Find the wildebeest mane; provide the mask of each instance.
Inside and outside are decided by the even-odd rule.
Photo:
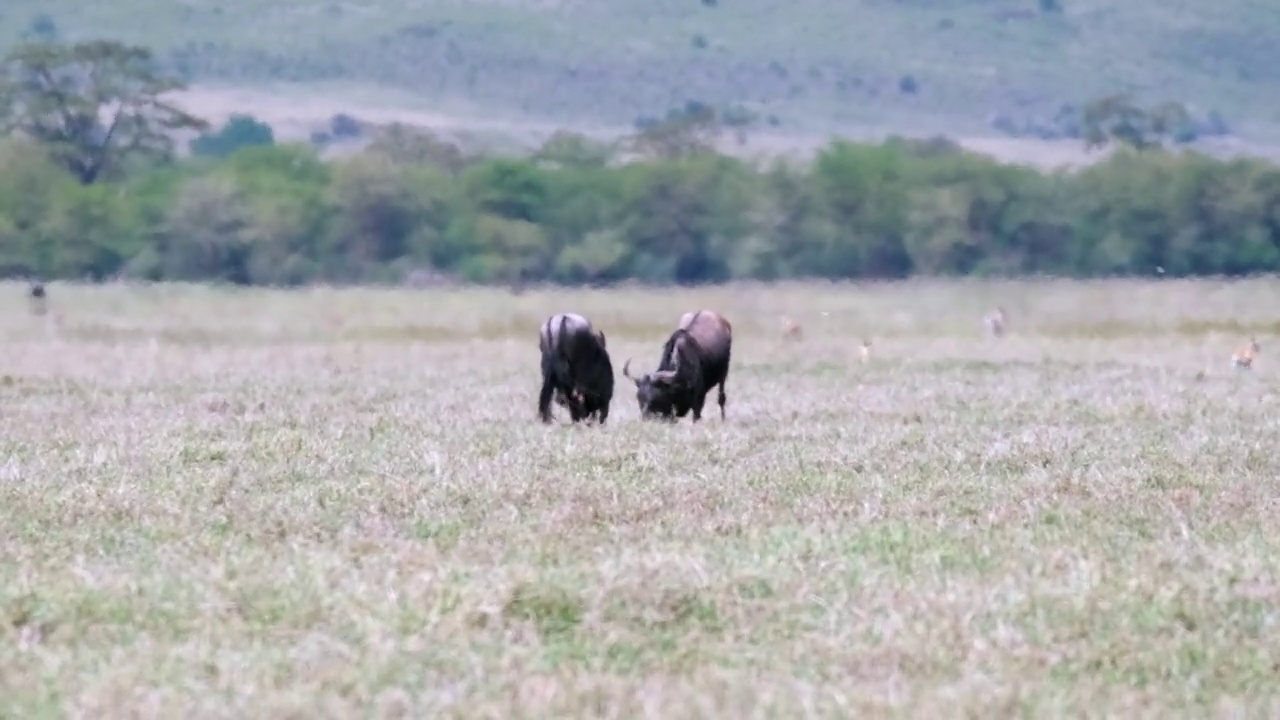
[[[570,377],[571,364],[570,355],[567,348],[568,338],[566,337],[567,315],[561,315],[558,331],[553,339],[552,348],[556,372],[559,378],[566,378]]]
[[[682,328],[674,331],[664,346],[658,369],[667,371],[674,370],[677,383],[691,387],[695,386],[702,373],[702,349],[692,334]]]

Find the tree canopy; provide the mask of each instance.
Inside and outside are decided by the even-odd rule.
[[[167,157],[173,152],[173,130],[206,130],[208,123],[161,99],[166,93],[184,88],[181,82],[162,73],[148,49],[105,40],[95,40],[68,45],[45,41],[23,43],[7,56],[0,67],[0,129],[7,134],[17,131],[38,141],[83,184],[92,184],[129,156]]]

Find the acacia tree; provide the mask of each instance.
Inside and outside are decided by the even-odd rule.
[[[169,157],[173,150],[173,130],[206,130],[209,124],[161,99],[167,93],[185,88],[183,83],[158,71],[149,49],[96,39],[68,46],[50,42],[25,43],[8,55],[0,68],[0,132],[25,134],[47,148],[55,159],[86,186],[101,178],[105,171],[127,156]]]
[[[622,143],[629,149],[649,158],[668,160],[712,152],[723,126],[714,109],[696,101],[690,101],[682,108],[670,110],[663,119],[647,119],[637,122],[638,132]]]
[[[1092,102],[1084,108],[1082,121],[1086,150],[1102,147],[1113,142],[1128,146],[1140,151],[1162,146],[1166,139],[1188,124],[1190,115],[1181,103],[1167,102],[1150,109],[1145,109],[1136,104],[1126,93],[1103,97]]]

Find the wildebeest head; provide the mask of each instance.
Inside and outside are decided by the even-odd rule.
[[[675,370],[661,370],[636,377],[630,374],[629,369],[630,359],[624,364],[623,375],[634,382],[637,388],[636,397],[642,417],[659,417],[672,420],[676,413],[677,374]]]
[[[671,420],[685,415],[691,407],[701,372],[700,351],[696,342],[685,329],[680,329],[673,333],[664,346],[662,358],[656,371],[635,378],[629,371],[630,359],[624,364],[623,375],[635,383],[637,390],[637,400],[642,417],[647,418],[656,417]]]

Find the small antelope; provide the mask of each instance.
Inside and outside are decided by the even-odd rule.
[[[1250,369],[1255,356],[1261,349],[1255,338],[1251,337],[1249,343],[1236,350],[1232,356],[1232,366],[1235,368]]]
[[[44,315],[47,310],[47,297],[45,287],[42,281],[37,280],[32,282],[28,292],[28,295],[32,313],[37,316]]]
[[[781,320],[782,332],[784,337],[798,340],[802,338],[803,332],[802,328],[799,323],[788,316],[784,315]]]
[[[859,349],[860,355],[860,361],[865,364],[865,363],[869,362],[871,355],[871,341],[868,339],[864,339]]]
[[[985,326],[992,336],[997,337],[1002,337],[1006,329],[1007,323],[1007,318],[1006,313],[1003,307],[996,307],[990,312],[983,316],[983,321]]]

